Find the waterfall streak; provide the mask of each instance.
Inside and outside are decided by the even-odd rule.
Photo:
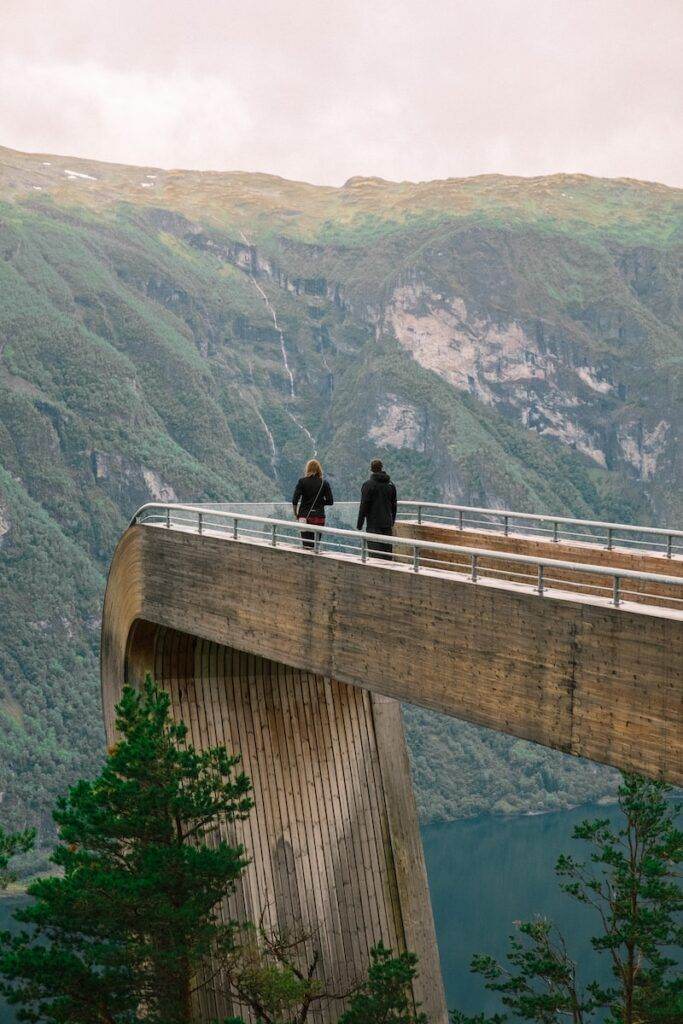
[[[251,280],[254,286],[262,298],[272,318],[274,326],[279,336],[280,348],[284,367],[289,379],[290,387],[290,395],[293,399],[296,397],[294,377],[288,362],[288,356],[284,338],[284,333],[278,323],[276,313],[265,292],[251,274]]]
[[[307,437],[311,444],[313,449],[312,456],[316,457],[318,453],[317,442],[315,438],[305,425],[289,410],[285,410],[296,425]]]
[[[250,264],[249,277],[254,287],[262,299],[272,319],[276,331],[279,337],[281,353],[284,367],[289,379],[291,399],[296,397],[294,377],[289,364],[287,351],[283,331],[279,325],[276,312],[266,294],[254,276],[253,268]],[[301,432],[305,434],[313,449],[313,456],[317,456],[317,441],[308,429],[290,410],[285,410]],[[259,412],[258,414],[262,421],[270,439],[273,452],[275,457],[275,447],[271,432]],[[243,231],[239,231],[244,244],[254,248]]]
[[[268,439],[271,451],[271,465],[275,478],[278,479],[278,470],[277,465],[278,459],[277,454],[277,450],[274,437],[266,421],[256,403],[254,401],[254,410],[263,427]]]

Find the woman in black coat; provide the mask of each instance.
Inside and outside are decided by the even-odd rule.
[[[300,522],[305,522],[311,526],[325,526],[325,508],[334,504],[333,495],[328,481],[324,480],[321,463],[316,459],[310,459],[307,464],[305,470],[305,475],[298,480],[293,494],[292,501],[295,518]],[[310,549],[314,547],[315,535],[314,531],[300,531],[304,548]]]

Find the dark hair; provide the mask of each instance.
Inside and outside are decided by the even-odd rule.
[[[370,468],[373,473],[381,472],[383,468],[383,463],[381,459],[376,458],[371,461]]]

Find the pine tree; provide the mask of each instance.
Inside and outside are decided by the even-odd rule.
[[[28,889],[33,902],[14,915],[32,930],[12,939],[4,935],[0,955],[1,988],[11,1003],[21,1006],[20,1020],[75,1023],[132,1024],[143,1014],[147,1024],[187,1024],[191,1019],[195,988],[201,984],[200,964],[212,955],[221,956],[233,948],[237,931],[236,922],[223,923],[216,911],[221,900],[232,891],[247,862],[244,849],[220,838],[219,823],[243,818],[251,808],[250,783],[223,746],[199,753],[188,743],[186,726],[171,721],[168,696],[147,679],[141,693],[127,687],[117,708],[117,729],[121,739],[111,751],[98,779],[78,782],[58,803],[54,816],[61,838],[52,859],[63,875],[35,881]]]
[[[15,880],[15,873],[9,869],[10,860],[18,854],[28,852],[33,846],[35,838],[35,829],[28,829],[18,833],[8,834],[0,827],[0,890],[5,889],[9,883]]]
[[[394,956],[391,950],[380,943],[371,950],[371,960],[367,980],[352,998],[348,1010],[343,1013],[338,1024],[428,1024],[427,1017],[413,1004],[412,983],[417,974],[417,958],[415,954],[407,952]]]
[[[566,855],[559,857],[555,870],[566,893],[597,913],[601,931],[591,940],[594,951],[609,956],[613,981],[607,986],[591,980],[582,990],[577,979],[577,969],[562,935],[543,917],[518,925],[519,936],[512,936],[507,967],[502,966],[492,957],[479,954],[472,959],[472,970],[484,977],[486,988],[501,993],[503,1004],[519,1019],[544,1024],[556,1024],[561,1019],[580,1024],[599,1018],[607,1024],[678,1024],[683,1020],[683,979],[672,971],[677,962],[666,952],[683,946],[683,930],[677,920],[683,907],[683,894],[677,880],[677,866],[683,859],[683,834],[674,823],[668,785],[633,775],[624,775],[619,792],[619,806],[625,822],[616,830],[607,819],[586,820],[574,829],[573,837],[589,844],[591,851],[588,865]],[[469,1017],[459,1012],[452,1013],[453,1024],[502,1024],[507,1015]]]

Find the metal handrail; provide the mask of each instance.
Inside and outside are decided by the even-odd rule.
[[[666,549],[666,557],[670,558],[679,550],[683,552],[683,530],[641,526],[629,524],[519,512],[506,509],[494,509],[445,503],[410,500],[399,500],[399,510],[414,508],[418,524],[422,524],[422,511],[431,509],[457,513],[457,516],[440,516],[439,519],[450,519],[457,522],[462,529],[464,514],[475,514],[503,519],[502,525],[485,522],[481,525],[500,526],[507,535],[511,520],[545,524],[552,528],[553,542],[561,541],[559,526],[575,526],[591,529],[606,531],[606,545],[609,550],[613,547],[615,533],[627,533],[666,538],[666,543],[656,545]],[[674,538],[680,539],[682,543],[674,545]],[[628,541],[628,543],[645,543],[645,541]]]
[[[482,566],[479,559],[533,566],[539,581],[532,591],[542,596],[549,591],[546,569],[566,571],[582,575],[605,577],[611,581],[612,603],[618,607],[624,602],[619,583],[623,580],[637,580],[654,585],[681,587],[681,597],[639,594],[660,601],[683,602],[683,578],[663,574],[579,563],[555,559],[419,539],[368,533],[334,527],[316,526],[292,520],[279,519],[211,508],[206,506],[177,503],[149,502],[140,507],[131,521],[131,525],[142,524],[154,517],[165,528],[172,528],[174,513],[190,513],[189,524],[205,535],[215,524],[209,523],[208,519],[222,519],[232,527],[228,539],[240,540],[239,523],[252,524],[269,528],[261,542],[277,548],[279,527],[300,534],[304,532],[315,534],[315,553],[325,552],[324,539],[351,539],[355,542],[352,547],[362,563],[368,558],[368,545],[374,542],[407,548],[412,554],[412,570],[418,573],[427,561],[437,561],[421,556],[428,551],[464,556],[469,559],[469,567],[457,562],[458,568],[468,568],[470,579],[475,582],[481,579]],[[594,590],[599,588],[599,584],[580,583],[570,580],[557,581],[569,586],[586,586]],[[483,571],[502,572],[507,570],[486,567]],[[373,564],[389,566],[393,563],[378,561]],[[242,535],[253,541],[253,532]],[[445,563],[438,560],[436,568],[443,568]],[[281,541],[292,540],[292,537],[280,537]]]

